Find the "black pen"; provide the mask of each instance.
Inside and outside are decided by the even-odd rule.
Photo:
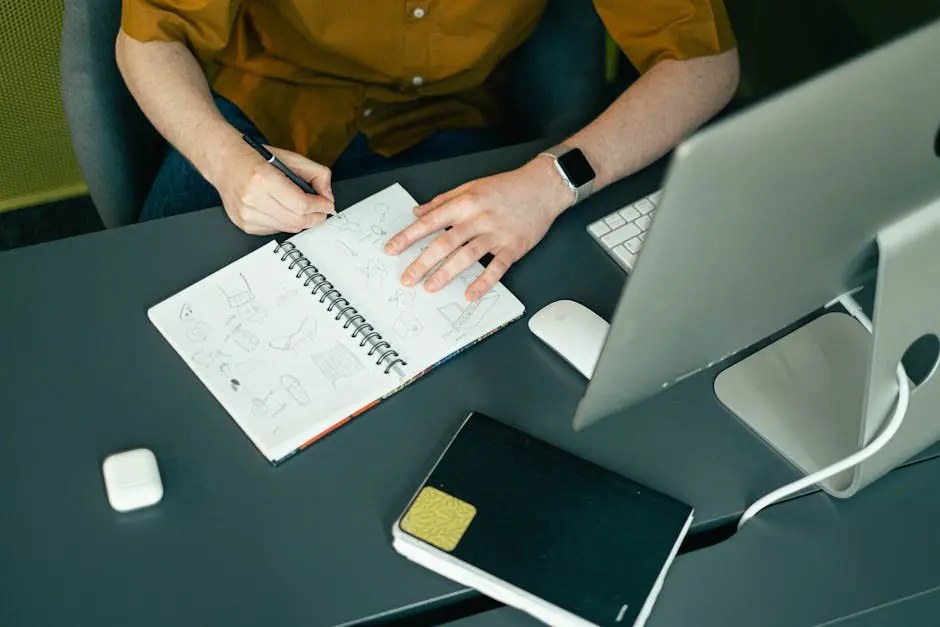
[[[299,177],[285,165],[274,155],[261,144],[245,133],[242,139],[253,148],[269,163],[277,168],[306,193],[315,195],[316,193],[310,184]]]

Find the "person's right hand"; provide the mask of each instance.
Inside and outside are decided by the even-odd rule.
[[[335,213],[334,200],[330,184],[331,174],[330,169],[293,152],[268,146],[266,148],[301,178],[310,182],[319,196],[306,194],[274,166],[265,161],[256,151],[242,141],[242,146],[234,145],[228,155],[224,169],[215,185],[220,194],[226,213],[235,225],[247,233],[255,235],[268,235],[280,232],[296,233],[321,223],[330,215]]]

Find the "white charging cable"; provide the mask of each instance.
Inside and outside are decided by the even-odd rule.
[[[898,395],[893,413],[878,436],[863,448],[849,456],[822,469],[784,486],[759,499],[746,509],[736,526],[738,530],[759,512],[774,503],[810,486],[823,481],[856,465],[871,457],[884,447],[898,431],[908,408],[910,397],[910,385],[904,366],[899,363],[896,370],[898,387]],[[871,333],[872,325],[850,293],[837,300]]]

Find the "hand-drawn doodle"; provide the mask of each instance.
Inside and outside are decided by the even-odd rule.
[[[376,214],[378,221],[384,222],[386,217],[390,210],[388,206],[384,204],[380,203],[381,204],[374,205],[373,209]]]
[[[268,393],[268,395],[263,398],[253,398],[251,402],[251,410],[253,415],[260,417],[266,416],[269,413],[270,409],[268,402],[273,393]]]
[[[188,303],[184,303],[180,311],[179,315],[179,319],[186,322],[191,322],[193,319],[193,313],[191,305]]]
[[[479,299],[464,305],[456,303],[450,303],[437,308],[439,313],[447,320],[451,328],[443,337],[447,338],[453,333],[473,328],[479,325],[498,300],[500,295],[493,292],[489,292]]]
[[[213,364],[214,360],[213,355],[205,351],[200,351],[193,356],[193,360],[200,365],[205,367],[209,367]]]
[[[368,284],[381,284],[386,277],[388,272],[386,266],[381,260],[375,259],[369,259],[364,265],[360,265],[358,269],[366,277]]]
[[[392,326],[392,330],[400,337],[404,340],[409,340],[420,336],[424,329],[423,325],[417,317],[412,312],[401,312],[395,320]]]
[[[292,375],[286,374],[281,376],[280,380],[282,386],[293,399],[300,405],[304,406],[310,404],[310,397],[302,385],[299,379]]]
[[[201,322],[196,322],[187,329],[187,336],[190,341],[197,342],[205,341],[211,335],[211,329],[208,324]]]
[[[283,292],[278,295],[276,300],[278,307],[283,307],[285,302],[299,295],[300,293],[300,289],[296,287],[291,288],[285,288]]]
[[[259,303],[252,301],[239,308],[238,311],[239,316],[246,322],[256,323],[260,322],[266,318],[267,314],[264,308]]]
[[[355,354],[343,345],[337,344],[332,348],[322,353],[310,355],[319,370],[335,388],[340,380],[352,377],[362,371],[364,367]]]
[[[415,299],[415,291],[411,289],[398,289],[387,301],[394,303],[398,312],[411,310],[413,304]]]
[[[228,286],[228,290],[221,285],[218,286],[220,291],[225,295],[228,305],[231,309],[235,309],[239,316],[245,321],[256,323],[262,321],[266,316],[266,312],[262,306],[255,301],[255,295],[249,283],[243,274],[239,272],[240,282],[236,281]]]
[[[258,339],[253,333],[242,328],[240,324],[236,324],[234,328],[230,329],[228,337],[227,335],[224,341],[232,340],[242,349],[247,352],[253,352],[257,347],[259,343]]]
[[[361,244],[365,242],[372,244],[378,244],[387,236],[387,232],[382,228],[377,225],[372,225],[369,233],[366,233],[360,240]]]
[[[239,389],[241,385],[240,381],[234,378],[230,380],[230,384],[233,390],[237,392]]]
[[[341,213],[340,213],[326,221],[325,226],[335,228],[341,233],[350,232],[355,233],[359,232],[360,228],[359,223],[350,220],[348,217]]]
[[[346,243],[340,240],[335,240],[336,245],[340,247],[347,255],[354,257],[358,256],[358,253],[350,248]]]
[[[286,352],[291,350],[297,345],[310,338],[316,333],[317,325],[314,319],[307,318],[303,320],[297,330],[290,334],[276,337],[269,342],[269,346],[273,349]]]

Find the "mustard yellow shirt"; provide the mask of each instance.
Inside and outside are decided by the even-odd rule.
[[[274,145],[294,150],[324,164],[331,165],[358,132],[366,134],[373,150],[389,156],[412,145],[436,130],[489,125],[499,115],[486,84],[498,64],[534,30],[547,0],[122,0],[122,28],[127,35],[139,41],[178,41],[187,45],[201,64],[214,91],[238,105]],[[606,29],[641,74],[663,59],[684,59],[720,53],[736,45],[722,0],[593,0]]]

